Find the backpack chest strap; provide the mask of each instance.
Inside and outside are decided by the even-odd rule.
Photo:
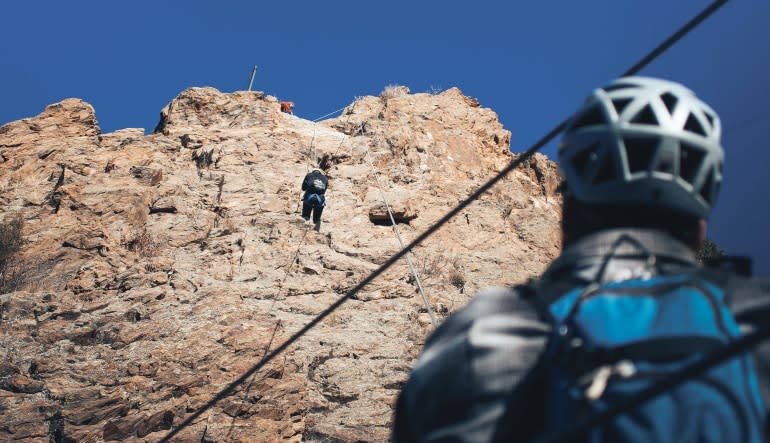
[[[577,374],[584,373],[606,365],[612,365],[625,360],[640,362],[661,363],[685,360],[700,355],[706,355],[724,347],[727,344],[716,336],[692,336],[658,337],[611,347],[595,347],[588,349],[582,346],[582,338],[576,336],[567,341],[571,348],[563,351],[556,350],[559,362]]]

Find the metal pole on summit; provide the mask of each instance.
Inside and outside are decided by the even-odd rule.
[[[249,82],[247,90],[250,91],[252,90],[253,81],[255,77],[255,74],[257,69],[257,65],[254,65],[254,66],[251,73]]]

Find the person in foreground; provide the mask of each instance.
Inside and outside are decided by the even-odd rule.
[[[399,397],[396,408],[392,438],[396,442],[451,442],[530,441],[553,437],[581,420],[631,397],[691,363],[727,346],[742,334],[770,320],[770,285],[767,281],[744,278],[722,269],[703,268],[694,257],[705,238],[706,220],[714,204],[722,178],[723,152],[720,142],[721,125],[716,113],[684,86],[666,80],[627,76],[594,91],[568,124],[558,153],[565,180],[563,187],[562,254],[538,277],[521,286],[483,290],[463,309],[449,318],[429,337]],[[770,346],[764,344],[749,355],[738,356],[569,441],[698,442],[766,442],[770,393]]]

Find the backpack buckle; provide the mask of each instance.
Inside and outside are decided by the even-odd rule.
[[[619,376],[623,378],[629,378],[636,374],[636,368],[632,361],[628,360],[622,360],[614,364],[602,366],[598,368],[594,374],[589,386],[585,391],[585,397],[590,400],[596,400],[600,398],[605,391],[609,381],[614,376]]]

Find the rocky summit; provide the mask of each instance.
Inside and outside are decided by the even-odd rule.
[[[20,248],[3,251],[0,310],[0,441],[43,442],[159,441],[187,418],[196,417],[171,440],[184,442],[387,441],[396,397],[437,316],[438,322],[467,303],[481,287],[518,284],[541,271],[559,252],[560,195],[555,191],[560,178],[555,164],[538,153],[413,251],[365,287],[297,341],[211,406],[210,400],[400,250],[399,235],[407,244],[512,160],[510,132],[502,127],[495,113],[455,88],[436,94],[410,92],[404,87],[387,87],[380,96],[359,97],[336,118],[315,123],[280,111],[279,101],[260,92],[222,93],[212,88],[189,88],[169,103],[152,135],[137,127],[102,134],[93,106],[76,98],[48,106],[40,115],[0,126],[0,216],[5,240],[20,240]],[[301,178],[316,165],[329,175],[329,190],[320,233],[299,216]]]

